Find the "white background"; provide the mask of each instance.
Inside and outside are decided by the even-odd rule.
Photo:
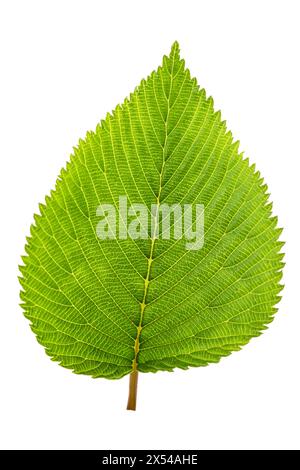
[[[299,225],[299,173],[300,99],[299,88],[300,4],[296,1],[185,0],[117,1],[68,0],[34,1],[0,0],[0,55],[1,255],[1,295],[0,446],[7,449],[73,449],[77,448],[118,449],[284,449],[299,448],[300,396]],[[179,41],[182,53],[191,72],[214,98],[235,137],[241,141],[241,147],[266,178],[286,243],[285,287],[278,314],[268,330],[238,353],[233,354],[216,365],[171,373],[144,374],[140,377],[137,413],[125,411],[128,377],[118,381],[97,380],[73,374],[50,360],[36,341],[19,307],[18,265],[32,218],[38,204],[54,185],[56,177],[79,139],[131,92],[139,81],[157,67],[175,39]]]

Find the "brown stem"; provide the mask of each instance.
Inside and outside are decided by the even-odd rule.
[[[136,370],[130,374],[129,385],[129,392],[127,406],[127,410],[131,410],[135,411],[136,409],[137,394],[138,378],[138,371]]]

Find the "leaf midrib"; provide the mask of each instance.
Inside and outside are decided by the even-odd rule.
[[[167,111],[166,118],[164,121],[165,129],[164,142],[162,148],[162,166],[159,175],[159,188],[156,203],[156,210],[154,222],[154,229],[151,238],[150,253],[148,258],[148,264],[146,276],[144,279],[144,289],[142,302],[140,304],[140,316],[139,323],[137,327],[137,334],[134,345],[134,358],[132,362],[132,372],[136,372],[138,369],[138,358],[140,347],[140,343],[143,326],[143,320],[146,307],[146,300],[149,288],[154,249],[155,246],[157,226],[159,222],[159,211],[161,200],[161,195],[163,187],[162,181],[166,162],[166,156],[165,154],[167,146],[168,134],[168,126],[170,110],[170,98],[172,90],[175,55],[177,51],[173,51],[172,63],[170,77],[170,86],[168,96],[164,93],[167,101]]]

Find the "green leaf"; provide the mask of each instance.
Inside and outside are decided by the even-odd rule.
[[[21,271],[23,309],[38,340],[54,360],[80,374],[116,379],[131,373],[131,395],[129,408],[134,408],[137,372],[152,372],[208,365],[238,349],[263,330],[273,317],[279,297],[282,262],[280,235],[276,217],[272,217],[266,186],[259,174],[240,153],[219,112],[214,112],[212,100],[191,76],[179,54],[178,44],[174,43],[170,55],[164,57],[162,65],[137,87],[133,94],[81,141],[57,180],[55,189],[47,198],[32,226]],[[158,228],[163,225],[159,210],[163,204],[203,204],[205,217],[203,246],[199,249],[187,249],[185,237],[164,239],[162,230],[156,239],[148,226],[144,227],[147,238],[141,239],[124,238],[102,239],[96,233],[100,218],[97,209],[101,204],[112,204],[117,210],[120,196],[127,197],[127,205],[144,204],[150,218],[151,204],[159,204],[151,219]],[[116,221],[118,229],[126,227],[124,217]],[[113,230],[113,217],[107,221]]]

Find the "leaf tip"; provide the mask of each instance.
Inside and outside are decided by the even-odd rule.
[[[171,47],[170,58],[172,58],[172,57],[180,59],[180,49],[178,41],[174,41],[174,42]]]

